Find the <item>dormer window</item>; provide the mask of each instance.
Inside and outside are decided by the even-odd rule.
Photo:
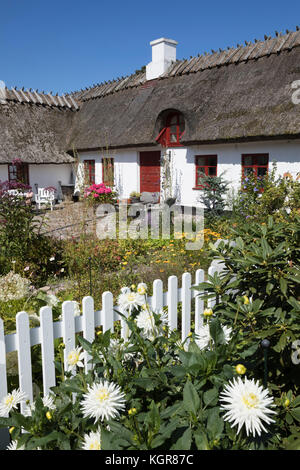
[[[177,147],[182,145],[180,142],[185,130],[185,122],[183,114],[177,111],[175,111],[167,114],[164,121],[165,126],[163,128],[160,132],[156,140],[159,143],[164,147]]]

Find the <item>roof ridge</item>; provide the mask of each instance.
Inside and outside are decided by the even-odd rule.
[[[190,59],[177,59],[159,79],[163,79],[191,73],[196,73],[204,70],[231,64],[232,63],[236,64],[244,61],[253,60],[273,54],[277,54],[285,50],[291,50],[295,47],[300,46],[300,29],[297,25],[295,31],[286,30],[284,34],[275,30],[275,36],[269,36],[265,34],[263,40],[254,39],[253,42],[245,40],[245,45],[238,44],[235,46],[228,46],[226,50],[221,48],[217,51],[212,49],[210,53],[204,52],[195,56],[191,56]],[[73,91],[63,94],[64,100],[69,99],[73,101],[72,105],[76,110],[79,102],[98,98],[129,88],[136,87],[146,82],[146,75],[144,70],[137,70],[133,74],[120,77],[92,85],[83,89]],[[31,89],[26,92],[24,101],[29,101],[34,102],[30,96]],[[47,97],[52,96],[52,91],[50,94],[46,94],[45,100],[47,103]],[[20,93],[24,95],[24,86]],[[51,99],[51,103],[55,100]]]
[[[10,89],[7,87],[5,87],[5,96],[2,103],[9,101],[15,101],[21,103],[28,103],[48,106],[53,107],[67,108],[73,110],[79,110],[79,105],[76,100],[73,96],[67,96],[64,94],[58,95],[60,94],[53,95],[51,90],[49,93],[39,92],[38,89],[34,90],[31,88],[25,90],[24,87],[18,89],[16,86]]]

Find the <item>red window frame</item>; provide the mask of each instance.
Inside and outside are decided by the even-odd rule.
[[[95,184],[95,160],[89,160],[84,160],[84,173],[85,183],[90,184]]]
[[[16,181],[22,183],[26,185],[29,185],[29,164],[27,163],[21,162],[16,164],[10,163],[8,165],[8,180],[11,181]]]
[[[269,166],[269,154],[267,153],[255,154],[249,153],[247,154],[242,154],[242,181],[247,175],[248,174],[244,170],[250,168],[253,170],[252,173],[256,178],[260,176],[262,176],[258,174],[260,168],[265,168],[266,170],[265,174],[269,173],[268,172]],[[246,164],[246,158],[251,158],[252,160],[251,164]],[[267,163],[262,163],[264,158]]]
[[[114,158],[110,157],[104,157],[106,158],[102,158],[102,181],[105,185],[110,187],[114,186]],[[107,170],[107,166],[105,165],[111,165],[112,170],[111,173],[112,174],[105,174],[105,170]]]
[[[214,155],[196,155],[195,158],[195,188],[193,189],[203,189],[203,184],[202,186],[199,182],[198,169],[200,168],[205,171],[202,171],[202,174],[206,176],[217,176],[217,170],[218,158],[217,154],[212,154]],[[215,169],[214,173],[213,175],[210,169],[212,169],[211,168]],[[201,158],[202,160],[201,164],[199,163]]]
[[[182,146],[180,140],[184,134],[185,130],[181,128],[184,126],[184,118],[181,112],[173,112],[167,115],[166,121],[166,125],[161,131],[156,139],[156,141],[164,147],[178,147]],[[171,140],[173,136],[175,136],[175,140]]]

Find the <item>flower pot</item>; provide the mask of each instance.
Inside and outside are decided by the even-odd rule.
[[[141,202],[140,201],[140,198],[138,197],[131,197],[131,202],[132,204],[137,203]]]

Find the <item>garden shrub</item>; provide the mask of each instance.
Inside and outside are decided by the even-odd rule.
[[[57,241],[40,233],[40,227],[45,221],[43,216],[41,221],[36,220],[35,215],[30,204],[22,197],[11,195],[8,191],[12,189],[22,192],[30,190],[30,187],[17,182],[5,182],[0,184],[0,274],[7,274],[14,266],[14,271],[29,278],[35,285],[39,286],[46,282],[50,275],[58,275],[61,268],[61,250],[59,241]]]

